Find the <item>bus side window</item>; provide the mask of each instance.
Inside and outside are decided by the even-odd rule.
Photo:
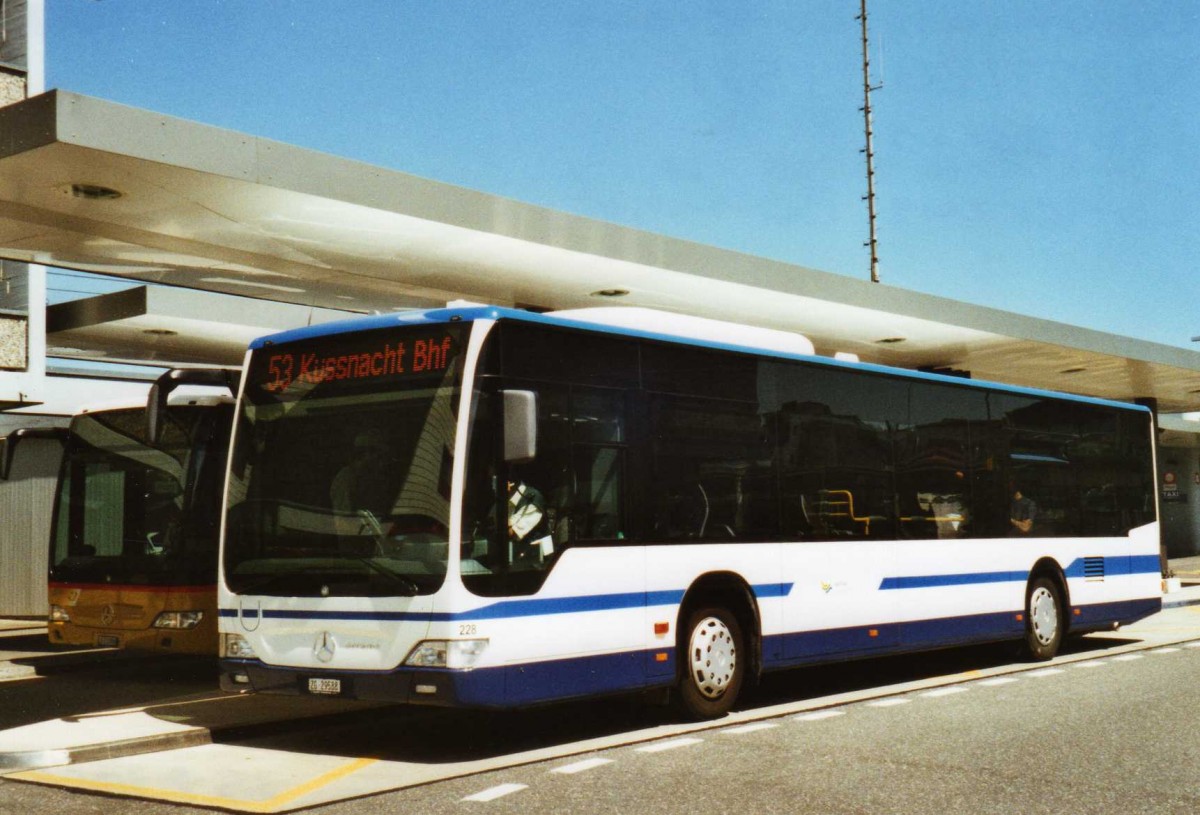
[[[571,453],[574,488],[574,506],[571,514],[574,538],[582,540],[617,540],[625,537],[626,512],[625,507],[625,446],[626,442],[625,397],[623,391],[577,387],[571,391]]]
[[[724,541],[769,539],[779,533],[777,487],[770,434],[754,403],[655,394],[652,401],[651,430],[654,440],[652,449],[654,538],[665,540],[695,540]]]
[[[575,452],[575,470],[578,487],[578,506],[575,514],[577,526],[576,534],[579,539],[600,540],[614,540],[623,538],[623,451],[613,447],[578,447]]]

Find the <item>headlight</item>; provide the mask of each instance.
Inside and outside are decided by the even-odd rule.
[[[156,628],[189,630],[198,626],[203,617],[203,612],[197,611],[174,611],[160,613],[156,618],[152,626]]]
[[[222,634],[220,644],[220,656],[238,659],[246,659],[255,658],[256,654],[253,647],[246,638],[239,634]]]
[[[69,614],[63,607],[56,605],[51,605],[48,618],[50,623],[69,623],[71,619]]]
[[[411,651],[405,661],[406,666],[460,669],[474,668],[489,643],[485,638],[475,640],[427,640],[420,643]]]

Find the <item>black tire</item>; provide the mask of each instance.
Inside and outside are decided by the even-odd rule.
[[[1051,659],[1057,654],[1065,633],[1065,619],[1062,594],[1057,582],[1047,577],[1039,577],[1031,581],[1027,589],[1025,606],[1026,618],[1025,650],[1028,657],[1035,661],[1043,661]]]
[[[742,629],[735,615],[727,609],[720,607],[701,607],[689,613],[682,628],[679,646],[679,671],[677,707],[684,716],[693,720],[713,719],[725,715],[735,703],[743,683],[746,663]]]

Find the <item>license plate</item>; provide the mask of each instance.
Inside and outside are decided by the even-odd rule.
[[[112,635],[98,635],[96,639],[96,645],[99,647],[120,647],[120,640],[118,636]]]
[[[341,681],[338,679],[320,678],[308,678],[308,691],[313,694],[338,695],[341,693]]]

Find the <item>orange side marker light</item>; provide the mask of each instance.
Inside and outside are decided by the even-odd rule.
[[[668,633],[671,625],[667,622],[656,622],[654,625],[654,633],[657,635],[664,635]]]

